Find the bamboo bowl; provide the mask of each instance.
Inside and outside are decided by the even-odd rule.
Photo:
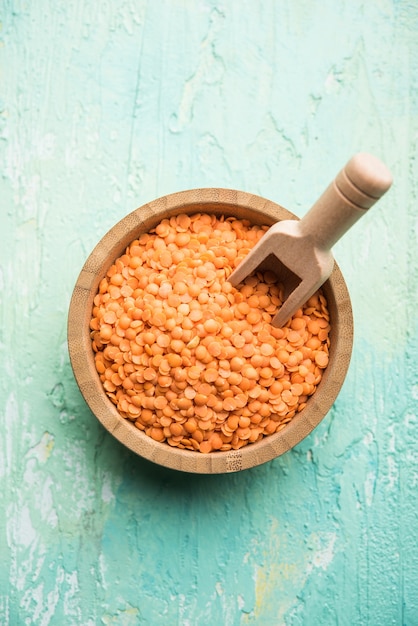
[[[84,264],[75,286],[70,303],[68,319],[68,344],[71,363],[77,384],[89,408],[106,429],[125,446],[142,457],[162,466],[190,473],[210,474],[234,472],[250,468],[272,460],[294,447],[314,429],[326,415],[337,397],[345,378],[350,361],[353,339],[353,323],[351,305],[348,290],[340,270],[336,263],[330,277],[323,286],[323,291],[328,303],[331,327],[329,363],[315,392],[308,400],[305,408],[299,413],[279,432],[265,437],[238,450],[212,452],[208,454],[179,449],[153,440],[120,415],[115,406],[106,395],[96,370],[90,336],[90,324],[93,302],[100,282],[117,257],[121,255],[129,244],[141,234],[150,231],[164,218],[183,213],[191,214],[201,212],[247,219],[253,223],[270,225],[282,219],[297,219],[294,215],[279,205],[258,196],[234,190],[215,188],[206,188],[180,192],[160,198],[135,210],[120,221],[100,240]]]

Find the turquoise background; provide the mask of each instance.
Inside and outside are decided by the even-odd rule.
[[[0,410],[2,430],[0,441],[0,623],[7,625],[291,626],[418,625],[418,328],[417,195],[418,167],[418,4],[411,0],[240,0],[49,0],[0,2]],[[94,245],[117,221],[142,204],[169,193],[201,186],[232,187],[267,197],[302,216],[352,154],[362,149],[373,153],[386,163],[394,175],[394,187],[335,247],[334,252],[350,289],[355,321],[355,342],[350,370],[335,405],[317,429],[296,448],[270,463],[236,474],[210,476],[188,475],[160,468],[128,452],[100,426],[83,401],[72,375],[66,344],[67,310],[77,275]]]

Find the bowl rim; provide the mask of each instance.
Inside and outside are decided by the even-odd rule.
[[[73,290],[68,311],[67,338],[71,366],[79,389],[87,405],[106,430],[128,448],[140,456],[159,465],[184,472],[206,474],[235,472],[257,466],[280,456],[295,446],[311,433],[330,410],[340,391],[348,371],[353,345],[353,318],[350,298],[345,281],[336,262],[329,278],[322,287],[330,310],[331,328],[330,361],[314,394],[308,399],[306,407],[300,412],[280,431],[237,450],[217,451],[206,454],[176,448],[164,443],[157,442],[135,427],[133,423],[121,416],[105,392],[95,367],[89,327],[93,303],[100,281],[116,259],[137,236],[156,226],[163,218],[182,213],[192,214],[202,212],[248,219],[254,223],[270,225],[284,219],[299,219],[296,215],[274,202],[257,195],[232,189],[207,187],[181,191],[161,197],[139,207],[117,222],[98,242],[84,263]]]

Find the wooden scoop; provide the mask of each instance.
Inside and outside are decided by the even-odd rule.
[[[273,271],[284,286],[284,302],[271,322],[273,326],[282,327],[292,316],[319,288],[331,274],[335,262],[330,249],[342,236],[392,185],[392,176],[386,166],[374,156],[366,153],[359,153],[352,157],[306,215],[300,220],[282,220],[271,227],[229,277],[231,284],[236,286],[257,269]]]

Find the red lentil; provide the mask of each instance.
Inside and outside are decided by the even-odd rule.
[[[271,327],[271,320],[282,302],[282,287],[271,272],[256,272],[235,289],[227,280],[232,271],[267,230],[266,226],[251,225],[248,221],[199,213],[189,216],[184,214],[162,220],[156,228],[131,243],[121,257],[110,267],[95,296],[90,327],[97,371],[106,392],[121,414],[152,439],[176,447],[205,453],[238,449],[279,431],[305,406],[309,396],[314,394],[329,360],[330,327],[327,303],[321,291],[312,296],[283,329]]]

